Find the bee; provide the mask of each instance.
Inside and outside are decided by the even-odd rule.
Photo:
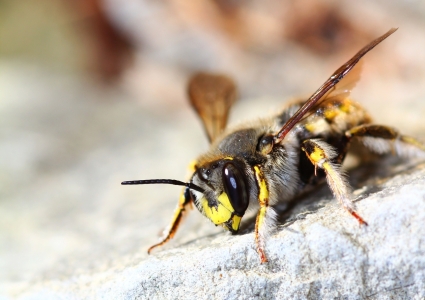
[[[258,205],[254,234],[256,247],[261,263],[267,262],[266,250],[266,240],[271,233],[276,222],[277,214],[273,207],[279,202],[289,202],[308,188],[326,178],[330,189],[343,208],[363,225],[368,225],[359,214],[350,198],[350,189],[345,177],[341,170],[341,165],[354,138],[360,140],[365,147],[381,155],[392,151],[400,155],[425,152],[425,146],[415,139],[401,134],[391,127],[373,124],[367,112],[357,103],[349,99],[350,92],[360,77],[361,58],[398,29],[393,28],[367,45],[333,73],[325,83],[308,99],[291,103],[276,115],[232,128],[226,128],[229,111],[237,98],[236,84],[229,78],[223,75],[200,73],[192,77],[188,86],[188,95],[192,105],[202,121],[211,145],[209,151],[198,158],[191,168],[193,173],[188,182],[169,179],[160,179],[125,181],[122,185],[137,184],[170,184],[184,186],[170,226],[162,240],[148,249],[148,254],[155,248],[163,245],[175,235],[183,216],[193,202],[199,211],[216,225],[220,225],[232,233],[237,233],[240,227],[241,221],[249,205]]]

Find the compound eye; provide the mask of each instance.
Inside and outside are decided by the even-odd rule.
[[[224,190],[227,195],[234,210],[236,215],[243,216],[248,206],[249,200],[247,188],[248,187],[246,177],[244,173],[239,170],[233,163],[228,163],[224,165],[222,175]]]

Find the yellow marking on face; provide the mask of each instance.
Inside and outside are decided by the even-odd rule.
[[[232,160],[235,158],[231,157],[224,157],[225,160]]]
[[[223,192],[218,198],[218,203],[217,207],[210,207],[206,198],[204,196],[201,200],[201,204],[205,214],[207,218],[209,218],[214,224],[218,225],[229,221],[232,217],[234,210],[230,203],[230,201],[226,193]]]
[[[242,217],[241,217],[234,215],[232,219],[232,228],[234,231],[238,231]]]
[[[218,198],[218,202],[228,210],[231,212],[234,212],[234,210],[226,193],[224,191]]]

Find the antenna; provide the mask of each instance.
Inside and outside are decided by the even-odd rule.
[[[149,179],[147,180],[140,180],[124,181],[120,184],[124,185],[128,185],[147,184],[168,184],[173,185],[184,186],[188,187],[188,188],[199,192],[204,193],[204,189],[190,182],[186,183],[181,181],[170,179]]]

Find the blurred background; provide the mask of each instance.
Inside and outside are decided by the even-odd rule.
[[[362,79],[352,94],[368,110],[378,123],[392,125],[411,135],[425,138],[425,2],[417,0],[405,1],[308,1],[174,0],[162,1],[140,0],[19,0],[0,0],[0,293],[12,294],[43,280],[58,279],[137,264],[147,256],[146,249],[157,240],[170,219],[180,191],[176,186],[119,186],[122,180],[154,178],[186,179],[188,163],[209,147],[200,123],[188,105],[185,92],[187,79],[194,72],[204,70],[230,74],[238,84],[240,99],[231,113],[231,122],[269,115],[293,97],[308,97],[343,63],[367,43],[393,27],[399,27],[398,31],[366,56]],[[220,231],[193,212],[168,249]]]

